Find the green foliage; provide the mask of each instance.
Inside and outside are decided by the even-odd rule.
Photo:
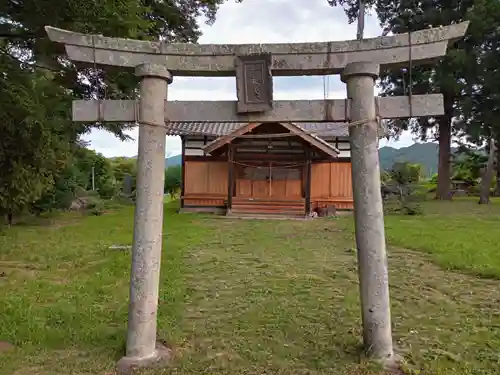
[[[117,188],[122,190],[124,189],[125,179],[127,175],[131,177],[131,191],[134,191],[136,188],[137,160],[133,158],[120,157],[110,158],[109,160],[111,164],[115,180],[116,180]]]
[[[386,205],[386,210],[402,213],[406,215],[416,215],[423,214],[419,202],[424,199],[427,192],[426,188],[420,184],[422,177],[422,167],[417,164],[412,164],[405,162],[398,162],[393,165],[393,167],[389,173],[390,178],[386,185],[391,186],[396,193],[397,199],[397,205],[393,207]]]
[[[172,197],[179,190],[181,186],[182,174],[182,169],[180,165],[175,165],[177,166],[172,166],[165,169],[165,193],[169,194]]]
[[[94,172],[94,185],[95,189],[102,198],[112,198],[116,193],[117,189],[117,185],[112,165],[109,159],[106,158],[102,155],[83,147],[78,147],[75,151],[73,163],[75,164],[78,171],[79,186],[86,190],[92,190],[93,186],[92,177]]]
[[[24,71],[8,57],[0,53],[0,67],[4,74],[0,74],[0,132],[1,136],[0,147],[0,210],[4,212],[18,213],[23,211],[34,201],[40,198],[46,190],[51,188],[55,182],[55,176],[64,166],[69,150],[69,138],[67,128],[72,129],[67,119],[69,106],[61,89],[53,85],[50,79],[39,73]]]
[[[160,2],[148,0],[115,0],[87,1],[61,0],[55,5],[47,0],[28,0],[20,2],[6,1],[0,2],[0,213],[11,214],[29,209],[35,213],[68,207],[77,187],[87,191],[92,188],[92,166],[95,170],[95,184],[100,197],[111,198],[116,194],[120,182],[115,175],[113,168],[105,158],[81,147],[74,147],[82,135],[96,127],[106,129],[122,139],[128,138],[123,131],[130,125],[109,123],[73,124],[70,119],[71,100],[75,98],[88,99],[98,97],[127,98],[135,95],[136,79],[132,73],[119,68],[109,67],[106,72],[69,64],[66,58],[64,49],[48,40],[44,27],[49,25],[80,32],[148,40],[161,38],[168,41],[196,42],[201,33],[197,21],[201,15],[206,15],[209,23],[214,20],[216,10],[223,0],[208,0],[181,2]]]
[[[436,64],[413,66],[410,74],[409,69],[402,70],[396,69],[381,74],[382,95],[390,96],[399,95],[415,94],[439,92],[443,94],[444,104],[444,115],[438,118],[400,119],[388,121],[392,136],[396,137],[404,130],[410,130],[424,140],[430,135],[440,138],[440,152],[442,163],[440,164],[438,197],[446,199],[450,184],[449,166],[445,164],[450,160],[450,140],[452,133],[459,134],[476,132],[480,134],[479,125],[470,121],[474,105],[470,102],[483,100],[484,91],[475,99],[472,93],[480,87],[480,75],[477,70],[485,71],[484,67],[477,64],[481,55],[477,50],[484,51],[486,43],[483,34],[498,33],[497,26],[500,20],[497,16],[498,0],[465,1],[449,0],[425,0],[421,1],[407,0],[400,1],[378,0],[370,0],[365,3],[374,8],[385,33],[400,33],[448,25],[468,20],[472,21],[466,36],[448,47],[446,56]],[[344,6],[351,22],[356,18],[358,5],[357,0],[329,0],[330,4]],[[490,103],[478,107],[478,113],[485,114]],[[498,57],[491,59],[492,66],[498,67]],[[491,88],[497,92],[498,83],[492,83]],[[462,122],[451,121],[455,118],[461,118]],[[491,11],[490,17],[485,15]],[[462,123],[467,124],[466,130]]]
[[[391,180],[395,182],[399,185],[407,185],[417,183],[420,181],[422,174],[422,170],[421,165],[417,164],[412,164],[405,162],[398,162],[393,165],[391,172],[390,171]]]
[[[385,170],[382,169],[381,172],[381,183],[384,184],[385,184],[390,181],[391,176],[389,172]]]
[[[488,157],[484,152],[475,148],[465,147],[461,147],[457,153],[453,165],[453,179],[466,182],[469,186],[473,186],[477,184],[478,180],[481,176],[481,170],[485,167]]]
[[[468,18],[472,21],[469,30],[469,39],[473,46],[471,53],[474,59],[474,64],[467,65],[467,88],[465,94],[461,99],[463,106],[463,131],[467,136],[469,141],[481,145],[493,135],[498,140],[500,136],[500,125],[498,121],[500,110],[500,98],[499,94],[500,80],[500,31],[498,27],[500,23],[500,2],[493,0],[476,0],[473,7],[468,12]]]
[[[99,216],[103,214],[104,212],[104,203],[100,198],[96,197],[88,197],[88,204],[87,208],[91,214],[95,216]]]
[[[68,160],[66,167],[58,174],[55,177],[55,182],[51,189],[47,190],[42,197],[34,202],[31,207],[31,212],[38,213],[60,209],[68,209],[75,198],[82,197],[94,197],[94,199],[109,199],[115,196],[117,192],[117,187],[111,162],[103,156],[81,146],[75,146],[73,153]],[[94,168],[94,177],[95,191],[92,191],[92,168]]]

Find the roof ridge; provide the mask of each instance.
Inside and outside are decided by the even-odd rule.
[[[167,135],[173,136],[186,135],[224,136],[239,128],[248,124],[248,122],[216,122],[206,121],[204,122],[169,122],[166,127]],[[315,135],[321,137],[343,137],[348,136],[348,124],[344,123],[340,123],[324,122],[320,123],[310,122],[306,123],[298,122],[293,122],[292,124],[296,125],[309,134]]]

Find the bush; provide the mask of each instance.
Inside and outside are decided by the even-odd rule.
[[[431,181],[426,181],[421,184],[422,188],[426,190],[428,193],[432,193],[436,192],[437,188],[437,183],[435,183]]]
[[[418,215],[422,214],[422,209],[419,203],[420,202],[426,199],[428,191],[426,184],[420,184],[421,169],[420,166],[404,162],[396,162],[393,166],[390,172],[390,181],[385,188],[395,192],[397,205],[388,205],[386,200],[384,207],[384,211],[389,212],[397,212],[406,215]]]
[[[104,213],[104,209],[102,208],[94,208],[89,212],[93,215],[96,216],[100,216]]]
[[[91,196],[87,198],[87,204],[86,208],[92,215],[99,216],[103,214],[104,212],[104,203],[100,198]]]
[[[76,198],[87,197],[90,195],[91,195],[92,191],[89,192],[82,187],[78,186],[74,188],[74,197]]]
[[[165,171],[164,193],[169,194],[173,198],[175,193],[179,190],[181,186],[182,174],[182,167],[180,165],[168,167]]]

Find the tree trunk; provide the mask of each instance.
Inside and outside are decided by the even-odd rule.
[[[438,181],[436,195],[436,199],[441,200],[451,200],[450,188],[451,182],[450,160],[451,156],[451,124],[453,113],[453,99],[451,96],[444,94],[444,115],[439,120],[439,152],[438,175]]]
[[[482,177],[481,185],[480,194],[479,204],[490,204],[490,188],[493,180],[494,172],[494,164],[496,152],[495,141],[493,137],[490,140],[490,146],[488,162]]]
[[[357,40],[362,40],[364,35],[365,21],[365,4],[364,0],[360,0],[359,3],[358,21],[357,28]]]
[[[500,136],[496,136],[496,144],[495,151],[496,149],[495,162],[495,169],[496,181],[495,196],[500,196]]]
[[[8,213],[7,214],[7,218],[8,226],[10,227],[13,223],[13,214],[11,210],[9,209]]]

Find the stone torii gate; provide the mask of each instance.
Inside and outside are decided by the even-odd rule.
[[[364,344],[372,357],[390,365],[395,362],[392,338],[387,263],[377,144],[378,120],[385,118],[404,118],[424,116],[438,116],[443,114],[443,99],[441,94],[374,98],[374,86],[380,70],[409,63],[429,63],[445,55],[448,44],[464,36],[469,23],[465,23],[385,37],[340,42],[228,45],[173,44],[123,39],[76,33],[47,26],[46,30],[51,40],[65,45],[67,54],[71,61],[133,68],[140,79],[140,100],[101,100],[73,102],[73,121],[139,122],[138,171],[130,293],[129,317],[126,354],[118,363],[118,373],[129,373],[133,368],[165,365],[170,357],[169,349],[157,343],[157,312],[162,241],[165,131],[169,121],[192,122],[208,121],[235,122],[350,122],[351,155]],[[272,101],[272,76],[328,75],[338,73],[347,85],[347,100],[308,100]],[[167,101],[167,86],[174,76],[236,76],[238,101]]]

